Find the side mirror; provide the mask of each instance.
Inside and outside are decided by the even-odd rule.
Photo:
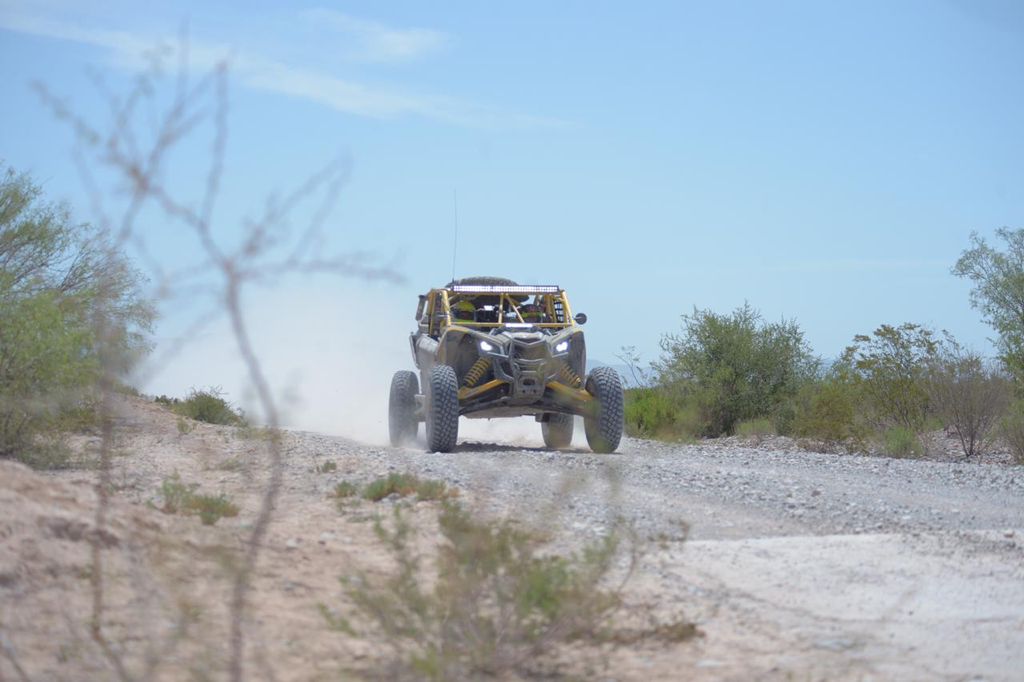
[[[580,325],[586,324],[588,318],[586,314],[582,313],[577,313],[574,317],[575,322]]]

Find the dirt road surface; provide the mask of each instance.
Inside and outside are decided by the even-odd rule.
[[[663,621],[683,616],[696,622],[704,636],[684,642],[607,646],[581,664],[570,657],[560,673],[578,678],[618,680],[1024,680],[1024,467],[809,453],[780,449],[778,442],[671,445],[627,439],[615,455],[595,455],[579,447],[562,453],[542,449],[539,431],[534,438],[469,437],[450,455],[366,445],[323,434],[289,432],[284,439],[288,467],[281,497],[256,579],[249,665],[251,679],[343,679],[392,655],[375,641],[341,635],[326,628],[320,605],[345,612],[345,593],[337,579],[357,566],[372,569],[387,563],[367,520],[391,504],[362,502],[342,513],[328,494],[340,480],[364,483],[391,471],[415,473],[459,487],[464,503],[483,515],[513,515],[553,532],[566,550],[606,531],[617,517],[631,523],[647,547],[625,596],[630,610]],[[222,671],[225,582],[217,548],[239,544],[252,520],[266,469],[258,456],[260,442],[231,428],[202,425],[180,434],[175,417],[156,405],[131,400],[124,407],[114,473],[116,494],[106,546],[109,600],[106,626],[136,671],[154,658],[153,679],[180,679],[187,673]],[[30,679],[114,679],[110,666],[89,642],[89,542],[95,498],[90,470],[42,474],[0,462],[0,679],[17,679],[14,660]],[[172,474],[239,502],[241,515],[206,528],[194,518],[160,513],[158,488]],[[413,504],[414,517],[429,523],[433,503]],[[167,637],[182,626],[181,612],[190,614],[188,636]]]

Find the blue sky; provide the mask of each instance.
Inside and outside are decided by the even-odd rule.
[[[49,196],[68,200],[78,216],[89,218],[89,204],[71,159],[72,135],[46,112],[28,84],[41,81],[88,119],[103,122],[106,112],[88,74],[100,72],[113,89],[123,88],[147,49],[173,40],[187,19],[192,65],[199,72],[227,54],[232,65],[226,184],[217,215],[227,233],[270,192],[286,188],[340,153],[351,163],[351,175],[329,224],[335,248],[367,250],[400,264],[406,285],[339,284],[323,279],[289,285],[294,295],[330,301],[361,294],[360,310],[387,310],[395,347],[403,353],[416,293],[448,280],[452,255],[453,191],[459,195],[458,274],[497,274],[569,287],[577,310],[587,312],[590,357],[611,361],[621,345],[634,345],[653,359],[661,334],[678,329],[678,316],[696,306],[726,312],[748,300],[769,318],[796,317],[817,353],[835,357],[852,338],[883,323],[918,322],[949,330],[965,342],[987,351],[989,331],[968,304],[968,285],[948,273],[972,232],[1024,226],[1024,78],[1024,4],[1010,0],[861,2],[437,3],[165,3],[0,0],[0,77],[5,82],[0,157],[42,181]],[[185,145],[174,162],[184,190],[205,172],[206,142]],[[187,260],[189,245],[164,237],[164,257]]]

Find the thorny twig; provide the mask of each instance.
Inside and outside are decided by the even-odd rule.
[[[123,101],[98,84],[112,115],[112,132],[103,135],[44,87],[36,85],[38,94],[59,120],[69,123],[80,146],[128,186],[128,203],[117,221],[109,217],[88,162],[80,155],[77,162],[101,226],[114,237],[114,249],[131,247],[155,279],[156,290],[164,300],[184,291],[207,288],[227,316],[239,352],[255,390],[259,405],[270,430],[280,428],[279,410],[271,388],[261,366],[243,310],[243,294],[246,284],[268,281],[289,273],[328,272],[363,279],[400,281],[393,268],[376,264],[364,254],[348,253],[332,259],[315,255],[327,216],[347,176],[347,165],[336,161],[310,177],[280,203],[270,201],[259,220],[243,223],[243,239],[235,250],[222,244],[213,226],[213,212],[222,183],[228,129],[227,62],[219,63],[208,76],[193,84],[189,81],[186,45],[183,41],[172,103],[157,123],[147,150],[132,125],[141,104],[154,102],[160,79],[160,62],[140,77]],[[234,574],[230,610],[229,678],[239,682],[244,676],[246,614],[252,577],[271,522],[284,471],[279,439],[268,439],[265,444],[270,472],[241,562]],[[102,619],[104,610],[103,549],[101,540],[109,504],[110,460],[113,438],[112,396],[117,377],[112,363],[107,363],[102,386],[102,436],[95,537],[92,547],[92,636],[122,681],[132,678],[124,663],[104,635]],[[196,208],[179,198],[162,179],[170,149],[210,119],[214,133],[204,193]],[[156,205],[171,222],[182,226],[197,240],[202,261],[168,271],[147,247],[146,231],[137,224],[140,212],[146,204]],[[321,190],[324,196],[308,225],[290,249],[286,218],[299,204]],[[197,318],[196,326],[206,325],[212,317],[208,314]],[[204,108],[207,98],[212,98],[212,117]],[[156,668],[157,661],[149,661],[147,673]]]

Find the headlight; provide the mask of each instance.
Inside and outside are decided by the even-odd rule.
[[[569,346],[569,342],[570,341],[566,340],[559,343],[555,346],[555,353],[563,353],[567,351]]]
[[[482,351],[487,352],[491,352],[495,350],[495,346],[490,343],[486,341],[479,341],[479,347]]]

